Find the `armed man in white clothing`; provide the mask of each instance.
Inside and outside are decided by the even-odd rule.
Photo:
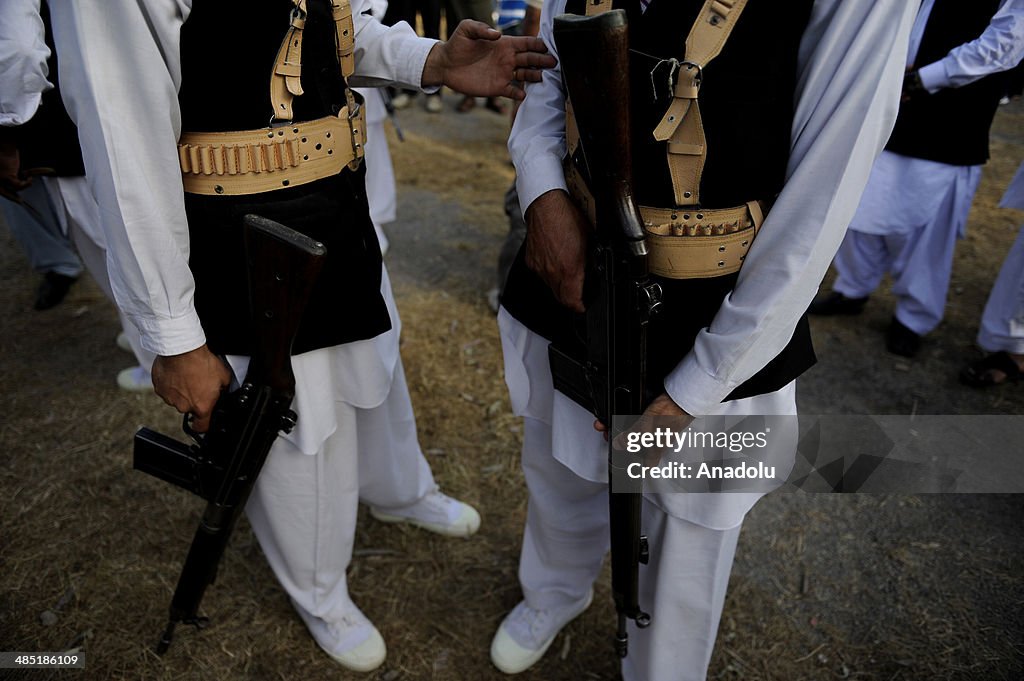
[[[631,139],[600,142],[631,145],[634,198],[646,233],[648,267],[662,291],[661,309],[648,324],[646,362],[654,395],[646,414],[698,418],[719,415],[795,415],[795,378],[814,363],[805,313],[853,214],[871,168],[895,121],[913,3],[891,0],[869,3],[822,0],[780,4],[757,1],[637,0],[591,2],[556,0],[543,5],[541,35],[551,50],[553,17],[623,9],[628,20]],[[499,316],[507,381],[514,410],[525,419],[522,459],[530,499],[518,575],[525,599],[503,620],[492,642],[491,659],[504,673],[519,673],[539,661],[563,626],[587,607],[609,543],[606,445],[589,412],[553,387],[547,347],[575,333],[573,315],[585,310],[584,278],[589,222],[570,197],[563,165],[567,150],[566,97],[560,68],[529,87],[509,142],[527,225],[527,240],[509,274]],[[695,681],[706,677],[741,524],[759,494],[678,494],[644,495],[641,521],[650,548],[649,562],[639,568],[639,597],[652,618],[647,629],[629,623],[630,648],[621,670],[626,681]],[[728,27],[715,51],[690,46],[716,43],[706,35]],[[688,159],[699,161],[696,174],[686,171]]]
[[[438,493],[415,443],[415,433],[381,272],[381,256],[367,208],[361,161],[365,129],[361,103],[350,86],[398,84],[431,90],[445,85],[470,94],[523,97],[515,82],[536,80],[553,62],[536,39],[511,39],[473,21],[460,25],[446,43],[418,38],[407,24],[386,28],[364,14],[364,0],[265,0],[243,4],[180,0],[118,0],[104,3],[50,2],[66,104],[79,129],[88,179],[102,212],[111,281],[118,304],[140,331],[143,347],[157,355],[152,371],[155,391],[205,432],[220,392],[244,375],[254,341],[249,337],[242,217],[251,212],[278,221],[326,245],[328,255],[292,348],[298,428],[275,441],[245,510],[267,559],[317,643],[343,667],[365,672],[382,664],[386,648],[378,631],[348,596],[345,573],[351,554],[360,481],[356,453],[362,447],[396,447],[412,454],[416,468],[386,491],[362,489],[378,517],[460,535],[472,533],[480,520],[473,508]],[[41,36],[37,0],[15,0],[0,5],[0,36]],[[4,91],[29,90],[30,79],[3,80]],[[21,103],[32,110],[39,93],[25,91]],[[34,54],[44,77],[45,47]]]

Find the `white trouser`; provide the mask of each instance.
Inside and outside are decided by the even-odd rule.
[[[1002,351],[1018,354],[1024,353],[1024,227],[1022,227],[1002,266],[988,299],[982,318],[977,341],[982,348],[990,352]]]
[[[716,531],[669,515],[646,498],[642,510],[642,526],[650,542],[650,562],[640,568],[639,603],[653,618],[646,630],[629,625],[629,653],[622,670],[625,681],[704,681],[722,611],[740,526]],[[583,480],[552,456],[550,427],[542,421],[528,417],[524,419],[523,467],[529,491],[528,513],[518,574],[527,604],[534,609],[560,608],[583,599],[599,574],[609,544],[607,484]],[[606,624],[610,637],[616,622],[611,618]]]
[[[396,183],[387,140],[384,130],[384,125],[387,115],[382,94],[378,88],[357,88],[357,92],[363,95],[366,112],[367,137],[364,147],[364,162],[366,169],[366,189],[371,219],[375,228],[382,253],[386,254],[389,247],[389,241],[383,230],[383,226],[396,220],[397,200]]]
[[[916,198],[901,195],[899,186],[883,187],[873,174],[861,206],[837,253],[834,263],[838,275],[833,289],[846,297],[857,298],[871,295],[888,271],[894,280],[892,291],[897,300],[895,318],[920,336],[932,331],[942,320],[948,291],[956,242],[963,235],[968,214],[981,177],[980,167],[944,167],[953,173],[923,222],[911,223]],[[884,219],[889,210],[893,220],[904,220],[904,224],[885,224]],[[916,163],[909,168],[927,172]]]
[[[894,317],[920,336],[933,330],[942,320],[948,291],[957,232],[945,225],[929,225],[910,234],[875,235],[848,229],[834,262],[838,274],[833,289],[849,298],[860,298],[870,295],[878,286],[886,272],[890,272],[893,278],[892,292],[897,299]]]
[[[99,216],[99,208],[84,176],[72,177],[42,178],[63,228],[73,243],[84,265],[103,293],[116,306],[107,269],[107,253]],[[142,347],[139,332],[118,308],[118,313],[122,328],[138,362],[147,372],[151,370],[155,355]]]
[[[411,505],[435,488],[434,478],[417,442],[415,422],[402,366],[399,360],[387,398],[380,406],[364,410],[340,401],[334,402],[337,427],[315,455],[304,454],[285,438],[276,440],[245,508],[251,525],[272,569],[290,597],[310,614],[328,621],[339,619],[355,607],[348,595],[345,573],[351,558],[359,497],[375,506],[387,508]]]
[[[36,212],[30,212],[26,207],[0,197],[0,214],[27,257],[32,268],[39,273],[51,272],[70,277],[78,277],[82,270],[82,265],[71,246],[66,231],[62,229],[56,207],[42,183],[37,180],[18,193],[22,201]]]
[[[547,341],[525,328],[502,308],[498,317],[510,397],[517,415],[524,416],[523,469],[530,496],[518,577],[528,606],[537,609],[559,608],[582,600],[597,577],[609,546],[608,487],[596,470],[605,468],[607,446],[594,430],[592,416],[554,391],[547,361]],[[751,493],[696,494],[665,493],[643,499],[643,530],[649,537],[651,560],[640,572],[640,603],[655,619],[647,630],[630,629],[630,653],[623,666],[625,681],[704,680],[714,643],[743,516],[761,494]],[[721,404],[718,415],[796,415],[795,386],[793,382],[776,392]],[[779,447],[795,450],[795,439],[779,438]]]

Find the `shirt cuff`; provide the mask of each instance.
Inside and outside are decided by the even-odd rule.
[[[568,190],[564,177],[561,161],[555,156],[544,154],[531,159],[522,165],[517,165],[516,185],[521,207],[524,214],[530,205],[543,194],[556,189]]]
[[[949,87],[950,81],[944,65],[942,61],[937,61],[918,69],[918,74],[921,80],[922,85],[929,94],[934,94],[938,91]]]
[[[665,391],[679,407],[692,416],[699,417],[716,412],[719,406],[732,389],[716,377],[709,374],[700,367],[694,353],[690,352],[668,375],[663,382]]]
[[[39,107],[41,100],[41,94],[37,93],[25,95],[18,101],[7,111],[0,111],[0,126],[6,127],[23,125],[29,121],[35,114]]]
[[[402,44],[399,53],[399,59],[397,69],[397,81],[412,84],[429,94],[439,91],[440,86],[432,86],[425,89],[422,85],[422,75],[429,52],[441,41],[425,38],[417,37],[413,40],[410,40]]]
[[[136,326],[140,333],[140,341],[143,348],[160,356],[170,356],[182,354],[199,348],[207,342],[198,316],[194,311],[182,317],[160,319],[131,317],[130,321]]]

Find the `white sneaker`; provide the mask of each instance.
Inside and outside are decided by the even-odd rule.
[[[403,109],[409,106],[411,102],[411,98],[409,94],[400,91],[392,97],[392,104],[395,109]]]
[[[424,107],[425,106],[426,111],[432,113],[440,113],[443,108],[442,100],[440,94],[426,95]]]
[[[120,371],[117,376],[117,383],[120,388],[132,392],[149,392],[153,390],[152,375],[140,366],[136,366]]]
[[[447,536],[466,537],[475,533],[480,525],[480,515],[473,507],[446,495],[435,488],[416,503],[406,507],[391,509],[370,508],[371,515],[378,520],[387,523],[408,523],[435,533]]]
[[[369,672],[379,667],[386,660],[386,645],[380,633],[359,609],[353,606],[354,610],[340,620],[329,622],[310,614],[292,600],[292,605],[303,620],[317,644],[333,659],[347,669],[358,672]]]
[[[134,352],[126,334],[123,331],[118,333],[115,341],[118,348],[126,352]]]
[[[516,674],[524,671],[541,659],[563,627],[587,609],[592,602],[593,594],[592,589],[582,602],[563,609],[553,610],[535,610],[527,606],[525,601],[520,602],[501,623],[493,639],[490,652],[492,663],[501,671],[507,674]]]

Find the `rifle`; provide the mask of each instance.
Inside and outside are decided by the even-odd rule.
[[[549,346],[549,358],[555,387],[611,428],[614,415],[639,415],[645,406],[646,332],[648,320],[660,304],[662,288],[648,276],[643,225],[632,195],[632,164],[630,146],[628,40],[625,11],[616,10],[589,17],[562,15],[554,19],[554,32],[571,115],[580,139],[567,160],[567,176],[571,191],[594,222],[587,267],[587,308],[584,325],[585,349]],[[618,431],[609,433],[609,487],[612,588],[618,619],[615,647],[620,658],[628,653],[627,617],[643,629],[652,619],[638,604],[638,570],[648,559],[647,538],[641,532],[642,483],[625,476],[626,453],[613,446]]]
[[[187,414],[182,428],[196,443],[187,445],[143,426],[134,437],[134,468],[192,492],[208,502],[185,561],[170,607],[169,622],[155,650],[162,655],[171,643],[175,627],[180,621],[204,629],[209,619],[197,615],[207,585],[212,584],[235,523],[248,498],[271,447],[280,431],[290,432],[298,417],[290,408],[294,395],[295,381],[291,366],[291,347],[314,282],[327,252],[322,244],[280,224],[258,216],[249,215],[244,217],[252,328],[255,347],[242,387],[221,396],[214,407],[209,430],[204,436],[193,431]]]

